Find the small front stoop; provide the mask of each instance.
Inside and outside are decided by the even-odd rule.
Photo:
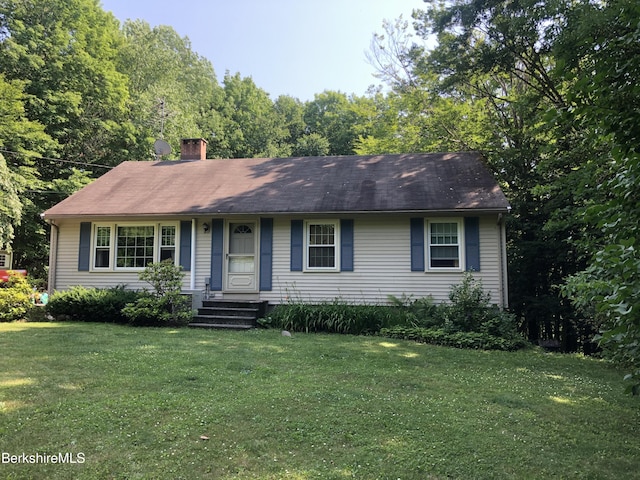
[[[191,323],[188,325],[192,327],[226,329],[250,329],[257,327],[257,319],[263,317],[266,311],[267,301],[204,300],[202,308],[199,308]]]

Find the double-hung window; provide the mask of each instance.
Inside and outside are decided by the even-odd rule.
[[[153,262],[168,260],[176,262],[177,240],[177,224],[96,224],[93,231],[93,268],[97,270],[128,269],[141,269]]]
[[[460,220],[437,220],[427,222],[428,228],[427,236],[428,242],[428,268],[431,270],[447,269],[452,270],[459,270],[462,266],[462,228]]]
[[[306,266],[307,270],[316,270],[320,271],[324,270],[331,271],[339,270],[338,252],[339,238],[339,233],[338,222],[328,221],[308,221],[306,224]]]
[[[160,246],[160,254],[159,261],[174,260],[175,264],[176,254],[176,230],[177,230],[175,225],[163,225],[159,228],[161,229]]]
[[[111,264],[110,260],[111,258],[111,234],[112,226],[96,226],[95,231],[94,268],[109,268]]]

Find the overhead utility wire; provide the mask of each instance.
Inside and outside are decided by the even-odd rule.
[[[78,162],[78,161],[47,157],[42,156],[33,154],[22,153],[4,149],[0,149],[0,153],[5,153],[14,155],[18,155],[27,156],[35,159],[48,160],[48,161],[66,163],[91,167],[98,167],[111,169],[115,167],[107,165],[99,164],[95,164],[83,162]]]

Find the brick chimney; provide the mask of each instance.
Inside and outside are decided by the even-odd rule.
[[[206,147],[207,143],[205,139],[199,138],[197,139],[181,139],[181,151],[180,160],[206,160]]]

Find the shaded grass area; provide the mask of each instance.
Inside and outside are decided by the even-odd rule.
[[[0,464],[1,478],[211,478],[310,479],[379,478],[383,479],[474,478],[636,478],[640,468],[640,406],[638,399],[622,394],[621,373],[596,359],[545,354],[537,350],[514,352],[468,351],[381,338],[297,333],[291,339],[269,329],[244,332],[141,328],[113,325],[61,323],[0,323],[0,450],[14,455],[44,453],[84,453],[83,464]]]

